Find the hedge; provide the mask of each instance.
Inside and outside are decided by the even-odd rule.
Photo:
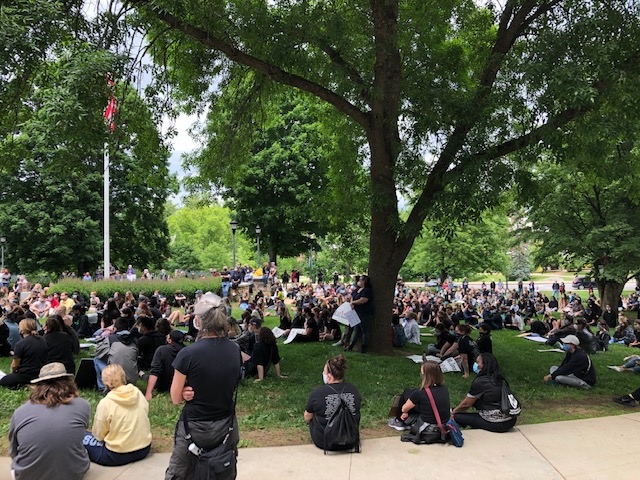
[[[195,291],[200,290],[205,292],[211,291],[221,296],[221,281],[219,277],[215,278],[210,277],[205,279],[195,280],[183,278],[166,281],[160,280],[138,280],[134,282],[124,281],[108,281],[86,282],[79,279],[67,279],[50,285],[48,293],[67,291],[70,295],[74,291],[78,291],[88,300],[91,292],[95,291],[98,297],[104,302],[118,291],[122,296],[129,290],[137,297],[141,293],[150,298],[156,289],[162,295],[166,297],[171,304],[173,304],[176,290],[181,290],[189,302],[195,298]]]

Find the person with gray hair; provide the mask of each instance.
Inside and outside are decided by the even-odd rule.
[[[190,479],[196,478],[196,461],[202,453],[223,445],[225,451],[234,451],[234,460],[229,466],[233,473],[228,478],[235,478],[237,451],[237,445],[239,440],[238,425],[235,413],[235,402],[234,393],[242,376],[242,361],[239,346],[227,338],[228,320],[226,308],[217,295],[207,292],[194,307],[194,327],[200,331],[195,343],[179,351],[173,363],[174,374],[170,390],[172,402],[176,405],[185,403],[176,427],[173,450],[165,476],[165,480]]]

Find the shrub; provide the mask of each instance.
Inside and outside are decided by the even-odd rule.
[[[183,278],[166,281],[158,280],[137,280],[133,282],[108,280],[110,281],[87,282],[77,279],[67,279],[50,285],[49,293],[66,291],[70,294],[77,289],[87,300],[94,290],[103,303],[117,292],[123,295],[129,290],[137,297],[140,292],[149,298],[157,290],[162,295],[166,297],[171,304],[173,304],[176,290],[181,290],[190,302],[194,299],[196,290],[209,291],[221,295],[221,279],[210,277],[203,280],[194,280]]]

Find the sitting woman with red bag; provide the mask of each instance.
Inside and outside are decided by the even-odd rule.
[[[400,397],[401,413],[399,418],[393,418],[389,420],[389,426],[398,430],[409,429],[411,425],[419,419],[435,432],[440,432],[438,424],[444,425],[450,419],[450,402],[448,389],[444,384],[444,378],[439,365],[432,361],[427,361],[422,364],[421,370],[422,384],[420,389],[406,389]],[[432,404],[435,403],[439,418],[439,422]],[[426,390],[429,389],[433,398],[432,402]]]

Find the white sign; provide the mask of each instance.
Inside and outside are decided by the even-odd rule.
[[[345,302],[335,311],[332,317],[334,319],[340,323],[346,325],[353,327],[356,325],[361,323],[361,321],[355,310],[354,311],[349,303]]]

